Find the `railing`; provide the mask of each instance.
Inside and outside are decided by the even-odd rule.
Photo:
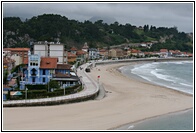
[[[82,70],[86,77],[91,81],[94,86],[94,90],[93,88],[86,88],[87,86],[85,85],[85,90],[78,93],[73,94],[65,96],[54,97],[50,98],[32,99],[21,100],[3,101],[3,106],[6,107],[23,106],[37,106],[48,105],[52,105],[66,103],[74,102],[78,102],[90,99],[94,99],[97,95],[99,91],[99,87],[97,83],[91,78],[89,76],[85,71],[86,67],[88,67],[88,65]]]

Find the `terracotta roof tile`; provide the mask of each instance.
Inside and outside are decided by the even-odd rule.
[[[3,48],[3,51],[10,51],[12,49],[10,48]]]
[[[29,48],[10,48],[10,51],[29,51],[31,49]]]
[[[57,68],[57,64],[58,58],[53,58],[55,57],[51,58],[53,57],[41,57],[40,68],[45,69],[53,69]]]
[[[86,54],[86,52],[81,50],[78,50],[76,53],[76,55],[82,55]]]
[[[55,72],[55,73],[54,77],[57,78],[70,78],[72,76],[69,74],[64,74],[59,72]]]
[[[70,52],[68,52],[68,58],[72,58],[72,57],[76,58],[77,56],[74,54]]]
[[[168,52],[168,50],[166,49],[160,49],[160,52]]]
[[[68,64],[57,64],[57,69],[71,69],[71,66]]]

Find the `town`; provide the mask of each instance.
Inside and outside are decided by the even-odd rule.
[[[119,47],[103,48],[90,48],[86,41],[82,49],[78,49],[74,46],[70,49],[65,49],[64,44],[60,42],[55,42],[40,41],[32,43],[31,48],[3,48],[3,68],[4,72],[3,87],[3,100],[15,100],[28,98],[25,95],[26,89],[33,92],[27,96],[34,99],[36,98],[51,97],[63,95],[67,95],[81,91],[83,89],[81,85],[80,77],[77,76],[77,68],[81,65],[92,60],[100,61],[107,60],[121,60],[125,59],[146,58],[161,58],[188,57],[192,57],[192,53],[188,53],[177,50],[160,49],[160,51],[148,52],[143,51],[131,47],[127,45]],[[144,47],[151,47],[154,43],[142,43],[137,46]]]

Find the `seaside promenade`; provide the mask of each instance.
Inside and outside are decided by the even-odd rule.
[[[85,71],[85,68],[92,64],[87,63],[83,65],[80,67],[84,69],[77,69],[77,72],[78,78],[79,76],[82,82],[82,86],[85,88],[81,92],[64,96],[54,97],[49,98],[35,99],[17,100],[7,101],[3,101],[3,106],[6,107],[26,106],[38,106],[51,105],[67,103],[76,102],[84,101],[90,99],[95,99],[99,92],[99,87],[97,82],[96,82],[91,78],[88,75]],[[27,94],[28,96],[28,93]]]
[[[77,69],[77,74],[80,79],[81,79],[82,85],[85,88],[81,92],[64,96],[55,97],[38,99],[17,100],[7,101],[3,101],[3,106],[6,107],[26,106],[39,106],[52,105],[68,103],[75,102],[86,101],[84,100],[94,99],[98,96],[100,89],[101,91],[101,98],[98,97],[98,99],[102,99],[104,96],[104,90],[103,86],[98,84],[98,82],[93,80],[88,74],[85,70],[88,67],[92,67],[98,65],[122,63],[128,62],[147,61],[155,62],[158,61],[173,61],[190,60],[194,60],[191,58],[151,58],[147,59],[145,58],[143,59],[132,59],[116,60],[112,60],[100,61],[89,63],[84,64]]]

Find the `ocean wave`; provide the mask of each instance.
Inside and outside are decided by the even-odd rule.
[[[189,87],[193,87],[193,85],[188,84],[184,83],[180,83],[181,85]]]

